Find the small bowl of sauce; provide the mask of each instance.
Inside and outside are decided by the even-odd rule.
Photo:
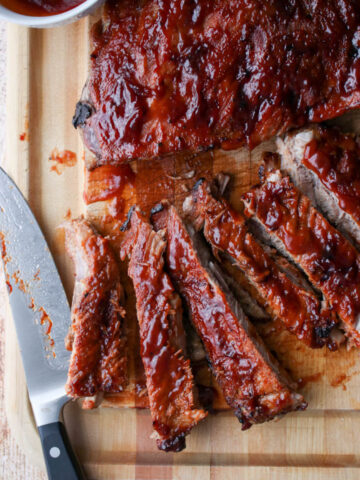
[[[89,13],[102,4],[104,0],[0,0],[0,18],[16,23],[27,26],[41,28],[62,25],[79,19]]]

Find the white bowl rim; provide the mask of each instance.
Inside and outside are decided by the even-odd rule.
[[[86,13],[87,10],[103,2],[103,0],[85,0],[84,2],[63,13],[53,15],[41,16],[30,16],[17,13],[1,5],[0,6],[0,18],[22,25],[26,26],[39,27],[52,26],[66,22],[76,17]]]

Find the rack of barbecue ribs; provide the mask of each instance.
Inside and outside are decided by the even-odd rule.
[[[84,397],[83,408],[93,408],[101,401],[103,392],[117,393],[122,391],[127,383],[127,360],[123,321],[126,312],[122,306],[123,296],[123,290],[120,281],[117,262],[107,240],[100,236],[85,219],[80,218],[62,224],[65,230],[66,248],[75,265],[75,285],[71,310],[72,322],[66,341],[67,348],[72,351],[66,386],[66,393],[73,398]]]
[[[203,410],[195,407],[196,395],[193,376],[190,366],[190,361],[186,357],[186,339],[182,319],[182,307],[180,299],[164,269],[164,259],[163,255],[166,243],[161,234],[155,232],[150,224],[144,218],[138,209],[131,209],[124,229],[129,228],[121,249],[121,258],[130,257],[128,272],[135,287],[137,313],[140,330],[141,356],[145,370],[148,395],[155,436],[159,449],[167,451],[179,451],[185,448],[185,435],[208,414]]]
[[[298,265],[305,273],[314,287],[320,291],[333,308],[341,322],[341,326],[349,340],[349,346],[353,343],[360,347],[360,255],[356,249],[345,236],[335,229],[311,203],[308,197],[296,188],[288,176],[284,175],[279,169],[270,168],[262,170],[262,184],[254,187],[247,193],[243,197],[246,207],[246,214],[256,223],[259,234],[263,236],[264,241],[271,243],[280,251]]]
[[[104,18],[94,29],[94,49],[91,55],[91,71],[73,119],[74,127],[80,127],[85,145],[96,155],[97,160],[89,165],[125,162],[131,159],[150,158],[182,151],[196,152],[215,147],[231,149],[246,145],[252,147],[274,135],[282,133],[291,128],[336,117],[360,105],[360,9],[357,1],[297,0],[282,2],[275,0],[223,1],[135,0],[110,0]]]
[[[227,402],[241,422],[243,430],[255,423],[261,423],[293,410],[306,408],[306,404],[302,396],[294,392],[292,383],[289,377],[267,350],[257,333],[244,314],[240,305],[233,296],[224,281],[220,270],[209,251],[191,225],[182,222],[175,208],[164,202],[153,208],[152,218],[155,230],[164,232],[167,240],[166,257],[167,268],[174,285],[185,300],[190,318],[205,348],[212,371],[223,392]]]
[[[184,209],[188,217],[199,231],[203,231],[206,240],[212,247],[215,254],[221,252],[231,259],[232,263],[243,271],[249,281],[262,298],[262,302],[269,311],[271,316],[279,318],[285,325],[288,330],[309,346],[314,348],[326,345],[331,349],[336,348],[336,343],[331,339],[332,330],[338,322],[335,315],[325,302],[321,302],[308,282],[302,276],[294,274],[294,270],[285,259],[278,256],[274,257],[268,249],[257,241],[249,230],[244,215],[234,211],[226,201],[218,194],[224,177],[220,176],[212,185],[203,179],[197,182],[191,194],[184,202]]]
[[[342,133],[338,128],[320,125],[314,125],[289,134],[283,139],[277,139],[278,152],[281,156],[281,170],[290,175],[295,185],[301,189],[311,200],[316,207],[321,210],[334,225],[357,244],[360,245],[360,138],[353,134]]]

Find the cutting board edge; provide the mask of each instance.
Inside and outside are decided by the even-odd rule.
[[[27,142],[19,142],[18,136],[24,129],[24,116],[29,106],[29,94],[28,75],[30,39],[30,30],[14,25],[8,25],[8,42],[9,46],[8,55],[8,78],[14,79],[8,87],[8,111],[7,128],[12,133],[7,135],[7,153],[4,163],[5,168],[19,186],[27,197],[29,186],[28,182],[29,160],[27,149]],[[28,399],[22,366],[14,327],[12,323],[11,314],[8,307],[5,324],[6,332],[5,363],[5,406],[11,431],[20,447],[33,463],[44,469],[44,464],[40,444]],[[246,472],[244,479],[250,477],[254,479],[261,478],[287,478],[291,479],[304,478],[306,472],[317,471],[312,478],[321,479],[338,479],[339,468],[325,468],[319,473],[317,468],[284,466],[280,467],[260,467],[255,466],[233,467],[234,471]],[[215,479],[227,477],[228,466],[216,466],[204,465],[199,467],[173,465],[176,468],[190,469],[195,469],[201,479]],[[117,479],[126,478],[126,465],[115,464]],[[107,464],[99,465],[95,461],[88,464],[92,473],[99,468],[99,474],[107,469]],[[348,468],[347,472],[355,472],[353,477],[345,478],[358,478],[358,468]],[[143,478],[140,472],[135,476],[138,480]],[[224,468],[224,477],[220,474]],[[250,476],[253,471],[255,476]],[[280,472],[289,472],[289,476],[285,473]],[[124,477],[121,476],[124,471]]]

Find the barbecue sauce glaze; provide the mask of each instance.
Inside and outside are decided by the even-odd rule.
[[[184,150],[199,151],[217,146],[228,150],[247,144],[251,147],[272,136],[292,127],[326,120],[360,104],[360,10],[356,1],[331,2],[324,0],[263,1],[257,0],[192,1],[164,0],[126,0],[119,2],[109,0],[107,11],[107,21],[94,29],[94,44],[87,102],[80,102],[74,120],[74,126],[84,125],[84,141],[103,163],[125,162],[134,158],[149,158]]]
[[[338,128],[331,128],[319,127],[321,130],[321,135],[313,139],[306,147],[304,153],[303,164],[317,175],[326,188],[335,195],[340,207],[354,218],[359,225],[360,223],[360,144],[359,139],[350,134],[343,134]]]
[[[297,262],[305,272],[313,285],[324,293],[341,319],[345,322],[344,326],[348,331],[352,331],[356,344],[360,345],[359,323],[360,313],[360,257],[357,251],[344,236],[328,223],[326,219],[312,207],[308,198],[302,195],[293,185],[288,177],[279,176],[274,179],[269,180],[260,187],[256,187],[243,197],[247,203],[247,212],[250,216],[255,215],[270,233],[280,239],[284,245],[286,250]]]

